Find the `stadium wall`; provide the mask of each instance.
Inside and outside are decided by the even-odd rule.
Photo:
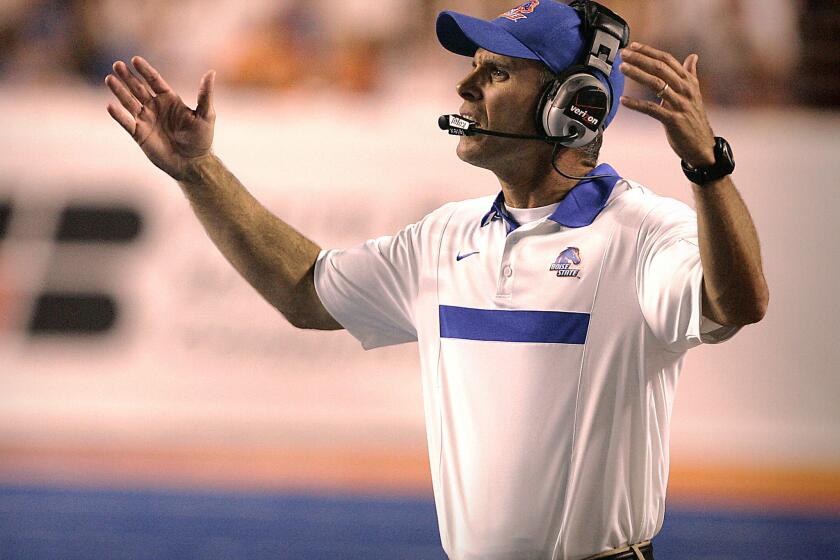
[[[413,344],[365,353],[348,334],[295,331],[243,281],[212,246],[176,184],[148,163],[127,135],[107,116],[105,92],[24,91],[0,90],[0,416],[0,483],[326,490],[337,492],[429,494],[430,490],[416,349]],[[771,294],[768,316],[724,345],[691,350],[682,373],[673,420],[670,495],[674,499],[840,511],[840,346],[834,340],[836,318],[837,236],[840,115],[784,109],[764,112],[712,112],[716,133],[731,140],[738,165],[734,178],[757,223]],[[419,100],[408,91],[372,102],[329,97],[220,96],[215,151],[268,208],[325,247],[344,246],[393,232],[449,200],[493,194],[499,187],[492,175],[461,163],[454,154],[455,140],[437,130],[436,116],[457,110],[455,95]],[[602,157],[627,177],[690,203],[690,191],[659,124],[624,110],[606,134]]]

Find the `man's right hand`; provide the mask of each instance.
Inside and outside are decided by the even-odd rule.
[[[202,77],[195,111],[187,107],[156,70],[143,58],[136,56],[130,61],[142,79],[133,74],[124,62],[118,60],[113,66],[114,73],[107,76],[105,82],[119,102],[119,106],[113,102],[108,105],[108,112],[132,137],[151,161],[158,167],[178,181],[185,178],[191,162],[210,154],[214,131],[215,113],[212,100],[215,71],[209,71]]]

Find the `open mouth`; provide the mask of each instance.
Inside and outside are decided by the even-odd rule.
[[[472,122],[479,126],[480,126],[480,123],[477,117],[469,113],[459,113],[460,117]]]

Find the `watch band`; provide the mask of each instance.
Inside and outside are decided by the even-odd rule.
[[[681,160],[681,165],[684,173],[689,180],[693,183],[702,186],[708,183],[719,179],[733,172],[735,165],[731,147],[725,139],[721,137],[715,137],[714,156],[715,154],[715,163],[710,166],[694,168],[683,160]]]

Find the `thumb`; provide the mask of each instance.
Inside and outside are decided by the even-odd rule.
[[[197,115],[206,119],[214,113],[213,108],[213,92],[216,70],[210,70],[202,77],[199,89],[196,111]]]
[[[699,59],[699,55],[695,54],[691,54],[684,61],[683,65],[684,69],[697,78],[697,64]]]

